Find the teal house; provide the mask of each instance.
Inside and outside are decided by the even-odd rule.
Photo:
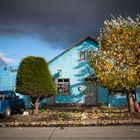
[[[123,107],[127,106],[127,98],[123,90],[120,89],[115,91],[109,91],[101,86],[99,84],[97,81],[96,76],[94,72],[90,67],[87,60],[87,56],[91,53],[91,50],[97,50],[99,49],[99,45],[97,41],[93,38],[89,36],[87,36],[76,43],[71,47],[67,49],[49,62],[49,68],[55,82],[57,86],[57,95],[44,100],[45,103],[49,105],[65,105],[69,104],[77,105],[81,105],[100,106],[105,105],[109,107]],[[14,67],[9,67],[5,65],[1,65],[0,68],[0,90],[15,90],[17,69]],[[27,108],[31,107],[30,106],[30,97],[28,96],[24,96],[20,94],[17,94],[21,97],[19,98],[24,98],[26,105]],[[135,97],[138,102],[140,103],[140,89],[136,88],[134,92]]]
[[[119,107],[126,106],[127,104],[127,98],[123,90],[119,90],[111,92],[99,85],[97,81],[96,76],[94,72],[90,67],[87,60],[87,56],[91,53],[91,50],[97,50],[99,49],[99,45],[97,41],[93,38],[89,36],[86,37],[82,39],[71,47],[67,49],[59,55],[57,56],[49,62],[49,68],[52,75],[56,83],[58,91],[57,95],[55,97],[51,97],[48,101],[48,104],[80,104],[97,106],[98,105],[106,105],[110,107]],[[135,92],[136,98],[139,103],[140,101],[140,90],[136,88]]]
[[[17,67],[9,66],[5,63],[1,63],[2,62],[4,61],[1,59],[0,59],[0,91],[10,91],[15,90],[16,86],[16,81]],[[16,93],[19,98],[23,98],[25,103],[25,107],[27,108],[31,108],[31,106],[30,97],[28,96],[22,95],[18,93]]]

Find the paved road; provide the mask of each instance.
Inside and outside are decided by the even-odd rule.
[[[26,127],[20,128],[0,128],[0,140],[140,140],[140,126],[113,126],[111,127],[67,127],[63,129],[62,129],[59,127],[47,127],[39,128],[35,127],[25,128]]]

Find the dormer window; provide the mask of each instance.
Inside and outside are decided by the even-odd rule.
[[[86,58],[86,51],[80,51],[80,61],[87,59]]]
[[[87,60],[87,56],[88,58],[92,53],[92,51],[90,50],[86,50],[84,51],[80,51],[80,61],[85,60]]]

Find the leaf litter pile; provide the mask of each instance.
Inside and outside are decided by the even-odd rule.
[[[31,126],[29,127],[40,126],[42,127],[47,126],[65,126],[63,127],[72,126],[105,126],[110,125],[108,126],[115,125],[140,125],[140,113],[129,113],[127,109],[125,108],[108,108],[102,107],[104,108],[95,107],[91,107],[93,108],[79,108],[81,109],[75,108],[77,109],[69,108],[59,108],[53,109],[39,110],[39,113],[36,115],[31,115],[14,114],[9,117],[0,119],[0,127],[26,127]]]

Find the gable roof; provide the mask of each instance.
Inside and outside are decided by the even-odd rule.
[[[65,50],[61,53],[48,62],[49,63],[50,63],[62,55],[67,52],[71,49],[77,46],[78,45],[79,45],[85,40],[90,39],[97,43],[98,45],[98,41],[90,36],[89,35],[85,37],[84,37],[77,42],[73,45]]]
[[[7,66],[6,62],[0,57],[0,67]]]

